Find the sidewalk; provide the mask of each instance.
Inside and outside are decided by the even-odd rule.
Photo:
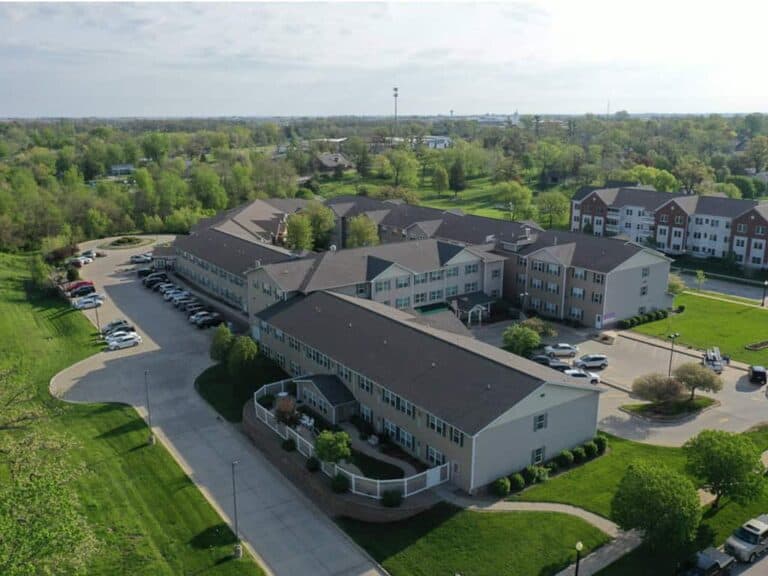
[[[358,431],[356,427],[347,422],[340,424],[341,428],[349,434],[352,448],[370,457],[396,466],[403,470],[404,476],[409,477],[419,473],[414,466],[407,462],[387,455],[378,450],[367,442],[360,440]]]

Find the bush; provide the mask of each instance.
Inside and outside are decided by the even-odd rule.
[[[287,438],[289,439],[285,439],[282,443],[282,447],[285,451],[290,452],[295,451],[296,449],[296,443],[294,439],[292,438]]]
[[[346,493],[349,489],[349,481],[348,477],[340,473],[339,473],[332,479],[331,484],[332,490],[336,493]]]
[[[514,473],[509,477],[510,485],[510,490],[513,492],[517,492],[521,490],[526,487],[526,482],[522,475],[518,473]]]
[[[638,325],[642,324],[642,319],[639,315],[633,317],[633,321],[634,325]]]
[[[676,314],[677,312],[678,314],[684,312],[685,308],[685,305],[679,305],[676,310]]]
[[[661,319],[666,319],[668,316],[668,311],[666,310],[660,310],[659,312],[661,316]]]
[[[628,319],[624,319],[619,321],[619,327],[622,329],[628,329],[632,327],[631,323]]]
[[[586,458],[586,453],[584,447],[577,447],[572,450],[575,463],[583,462]]]
[[[598,450],[597,445],[592,441],[584,443],[583,447],[585,454],[587,458],[593,458],[598,454]]]
[[[563,450],[557,457],[558,464],[563,468],[566,468],[572,465],[574,461],[574,457],[573,453],[569,450]]]
[[[66,273],[67,281],[71,282],[76,281],[80,279],[80,274],[78,269],[74,267],[70,266],[69,268],[68,266]]]
[[[527,485],[543,482],[547,480],[549,471],[545,466],[532,465],[527,467],[522,471],[522,475]]]
[[[400,506],[403,500],[402,492],[398,490],[387,490],[383,493],[381,502],[384,507],[388,507],[392,508]]]
[[[320,461],[316,457],[312,456],[306,460],[306,466],[307,470],[311,472],[317,472],[320,468]]]
[[[493,493],[494,494],[499,497],[503,497],[507,496],[510,492],[510,482],[509,478],[505,477],[501,477],[494,481],[491,488]]]
[[[545,466],[548,471],[548,475],[551,475],[556,473],[559,469],[559,465],[557,461],[557,460],[554,459],[549,462]]]
[[[258,403],[267,410],[271,410],[274,405],[275,400],[275,396],[271,394],[266,394],[258,399]]]
[[[607,438],[602,435],[597,435],[593,440],[593,441],[597,448],[599,454],[603,454],[607,447]]]
[[[526,485],[532,485],[535,481],[535,470],[534,466],[527,466],[520,472],[524,480]]]

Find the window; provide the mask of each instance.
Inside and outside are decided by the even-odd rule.
[[[548,282],[547,285],[546,290],[548,293],[557,294],[559,293],[559,284],[555,283]]]
[[[428,275],[425,273],[421,273],[423,274],[418,274],[414,276],[414,285],[422,284],[427,282]]]
[[[678,225],[684,224],[683,223],[683,217],[679,215],[677,216],[675,216],[675,218],[674,223]]]
[[[695,222],[697,225],[701,225],[703,223],[703,219],[699,217],[697,217],[695,218]]]
[[[746,224],[740,223],[738,224],[737,225],[737,232],[740,233],[745,233],[747,228]]]
[[[378,292],[389,291],[391,288],[391,281],[389,280],[384,280],[382,281],[376,281],[375,284],[375,291]]]
[[[471,283],[466,283],[464,287],[464,292],[466,293],[470,293],[478,291],[478,284],[477,282],[473,282]]]
[[[441,465],[445,463],[445,455],[438,450],[427,445],[426,453],[427,457],[427,461],[433,466],[437,466]]]
[[[676,238],[681,238],[682,236],[682,231],[678,229],[675,229],[673,232],[673,237]]]
[[[426,303],[426,300],[427,296],[426,292],[421,292],[423,293],[418,293],[414,294],[414,304],[421,304]]]
[[[491,274],[491,278],[496,279],[500,278],[501,272],[499,269],[494,269]]]
[[[743,248],[745,245],[745,239],[741,238],[739,238],[735,240],[735,246]]]
[[[548,313],[553,314],[557,314],[558,310],[558,305],[550,302],[545,302],[545,311]]]
[[[533,465],[538,465],[543,463],[545,458],[545,448],[543,447],[532,450],[532,456],[531,461]]]
[[[458,428],[451,427],[451,441],[463,447],[464,441],[464,433],[457,429]]]
[[[648,290],[647,286],[642,286],[640,291],[640,295],[642,296],[646,296],[648,292]]]
[[[712,218],[711,223],[712,227],[719,227],[719,220],[713,219]]]
[[[396,281],[396,287],[398,288],[402,288],[409,287],[410,285],[410,276],[404,276],[402,277],[398,277]]]
[[[365,377],[357,373],[357,383],[359,388],[369,393],[372,393],[372,381]]]
[[[602,293],[596,292],[592,292],[591,301],[592,303],[596,303],[598,304],[602,303],[603,296]]]
[[[433,430],[441,436],[445,437],[447,427],[444,421],[441,420],[430,414],[427,414],[427,427]]]
[[[603,284],[604,280],[604,276],[601,274],[594,272],[593,275],[592,279],[593,283],[598,284]]]
[[[763,242],[761,241],[753,241],[752,246],[753,250],[763,250]]]
[[[573,277],[574,279],[585,280],[587,275],[587,271],[584,269],[580,268],[576,268],[574,269],[573,270]]]
[[[441,280],[443,277],[443,272],[441,271],[434,271],[429,273],[429,280],[430,282],[437,281]]]
[[[469,264],[465,266],[465,274],[468,274],[466,275],[477,273],[479,268],[477,263],[473,263],[475,264]]]
[[[571,295],[573,298],[582,300],[584,299],[585,291],[583,288],[578,288],[574,287],[571,291]]]
[[[537,310],[541,309],[541,300],[538,298],[531,298],[530,304],[532,309]]]
[[[633,214],[633,209],[628,208],[626,209],[625,210],[625,214],[628,216],[632,216]]]
[[[407,308],[410,307],[410,297],[405,297],[401,298],[397,298],[396,301],[396,307],[399,309]]]
[[[458,286],[448,286],[446,289],[446,298],[450,297],[455,296],[458,294]]]
[[[560,267],[558,265],[554,264],[548,264],[547,267],[547,273],[555,275],[559,275],[560,271]]]
[[[537,289],[542,289],[543,285],[543,281],[540,279],[536,278],[532,278],[531,283],[531,287]]]
[[[535,259],[532,263],[532,267],[533,271],[537,271],[542,272],[544,271],[545,266],[544,262],[536,260]]]
[[[429,298],[430,302],[440,300],[444,299],[443,298],[443,290],[441,289],[439,290],[434,290],[429,292]]]
[[[642,277],[645,278],[649,276],[649,267],[646,267],[642,268]]]
[[[370,424],[372,423],[373,417],[371,408],[361,403],[360,406],[360,412],[362,420]]]
[[[446,277],[454,277],[458,276],[459,272],[459,268],[458,266],[454,266],[447,269],[446,270],[446,274],[445,272]]]
[[[289,370],[291,374],[295,375],[299,375],[301,372],[299,365],[294,361],[290,361],[289,366]]]
[[[569,316],[574,319],[581,320],[583,319],[583,310],[579,308],[575,307],[571,307],[569,312]]]
[[[539,414],[534,417],[534,431],[538,431],[547,427],[547,414],[545,413],[543,414]]]
[[[759,256],[752,256],[751,259],[751,263],[754,264],[761,264],[762,262],[762,258]]]
[[[404,399],[398,395],[382,387],[382,402],[390,405],[411,417],[415,417],[414,405],[410,402]]]
[[[347,367],[342,364],[337,364],[337,375],[343,380],[347,382],[351,382],[352,380],[351,374],[351,370]]]
[[[631,229],[631,222],[625,222],[625,229]]]
[[[666,214],[662,214],[659,219],[660,223],[667,223],[668,221],[668,217]]]

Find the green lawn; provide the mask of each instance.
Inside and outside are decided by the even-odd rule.
[[[673,332],[679,332],[678,344],[703,349],[718,345],[722,353],[730,355],[732,359],[751,364],[768,364],[768,349],[757,351],[745,350],[745,345],[768,339],[768,334],[763,328],[768,320],[768,311],[736,303],[718,301],[690,294],[681,294],[675,298],[675,305],[685,305],[684,313],[671,315],[667,318],[635,327],[634,331],[666,340],[667,335]]]
[[[17,367],[38,393],[38,401],[50,411],[51,418],[35,424],[47,431],[69,435],[79,446],[65,454],[65,458],[85,465],[87,471],[76,483],[84,511],[101,545],[85,569],[88,575],[139,574],[168,575],[204,574],[209,575],[255,575],[263,573],[249,557],[239,561],[229,561],[234,536],[222,520],[162,446],[146,447],[147,428],[133,408],[115,404],[73,405],[54,400],[48,393],[49,380],[58,371],[96,352],[93,327],[82,314],[71,310],[63,301],[26,295],[23,283],[27,275],[27,257],[0,254],[0,368]]]
[[[195,387],[203,398],[208,402],[225,418],[231,422],[241,422],[243,405],[253,397],[253,393],[265,384],[284,379],[288,377],[279,367],[269,359],[259,356],[257,360],[258,366],[251,378],[247,382],[231,379],[224,365],[218,364],[210,367],[200,374],[196,380]]]
[[[372,457],[353,449],[352,454],[351,463],[360,469],[364,476],[382,480],[404,478],[404,471],[399,467]]]
[[[731,295],[713,291],[703,290],[691,290],[690,292],[694,294],[700,294],[728,300],[738,303],[748,304],[755,305],[760,305],[760,300],[756,299],[749,298]]]
[[[575,560],[573,549],[575,542],[582,541],[587,551],[606,543],[609,537],[580,519],[562,514],[521,512],[507,513],[485,513],[460,510],[447,504],[439,504],[431,509],[404,521],[387,524],[372,524],[346,519],[339,520],[339,524],[356,542],[364,548],[394,576],[432,576],[436,575],[489,576],[509,575],[522,576],[546,576],[556,573]]]
[[[679,416],[699,412],[715,403],[714,399],[704,396],[698,396],[691,402],[689,394],[686,397],[675,401],[663,403],[653,403],[647,402],[643,403],[622,405],[622,408],[634,413],[651,417],[657,416],[658,417]]]

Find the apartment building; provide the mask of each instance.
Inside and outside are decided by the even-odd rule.
[[[430,239],[428,240],[385,244],[376,246],[326,252],[298,259],[253,267],[247,274],[248,306],[252,320],[275,302],[323,290],[328,290],[378,302],[400,309],[418,308],[443,304],[454,305],[459,313],[475,309],[480,318],[490,313],[492,304],[502,296],[504,257],[457,243]],[[468,302],[472,305],[467,309],[462,302]]]
[[[322,291],[280,302],[263,311],[253,325],[254,338],[260,342],[261,350],[299,380],[300,400],[334,421],[341,421],[356,413],[411,455],[430,466],[450,462],[452,482],[471,494],[498,478],[532,464],[540,464],[562,451],[595,436],[599,391],[594,386],[577,383],[555,371],[473,339],[424,326],[411,313],[343,294]]]
[[[730,245],[736,261],[747,267],[754,268],[765,268],[768,264],[768,259],[766,255],[766,234],[768,230],[768,205],[758,204],[733,219],[732,234]]]
[[[673,299],[666,291],[671,260],[659,252],[632,242],[617,238],[603,238],[561,231],[530,232],[515,242],[500,243],[493,252],[506,256],[504,286],[505,298],[546,317],[562,320],[569,319],[600,329],[610,326],[625,318],[653,310],[669,308]]]

